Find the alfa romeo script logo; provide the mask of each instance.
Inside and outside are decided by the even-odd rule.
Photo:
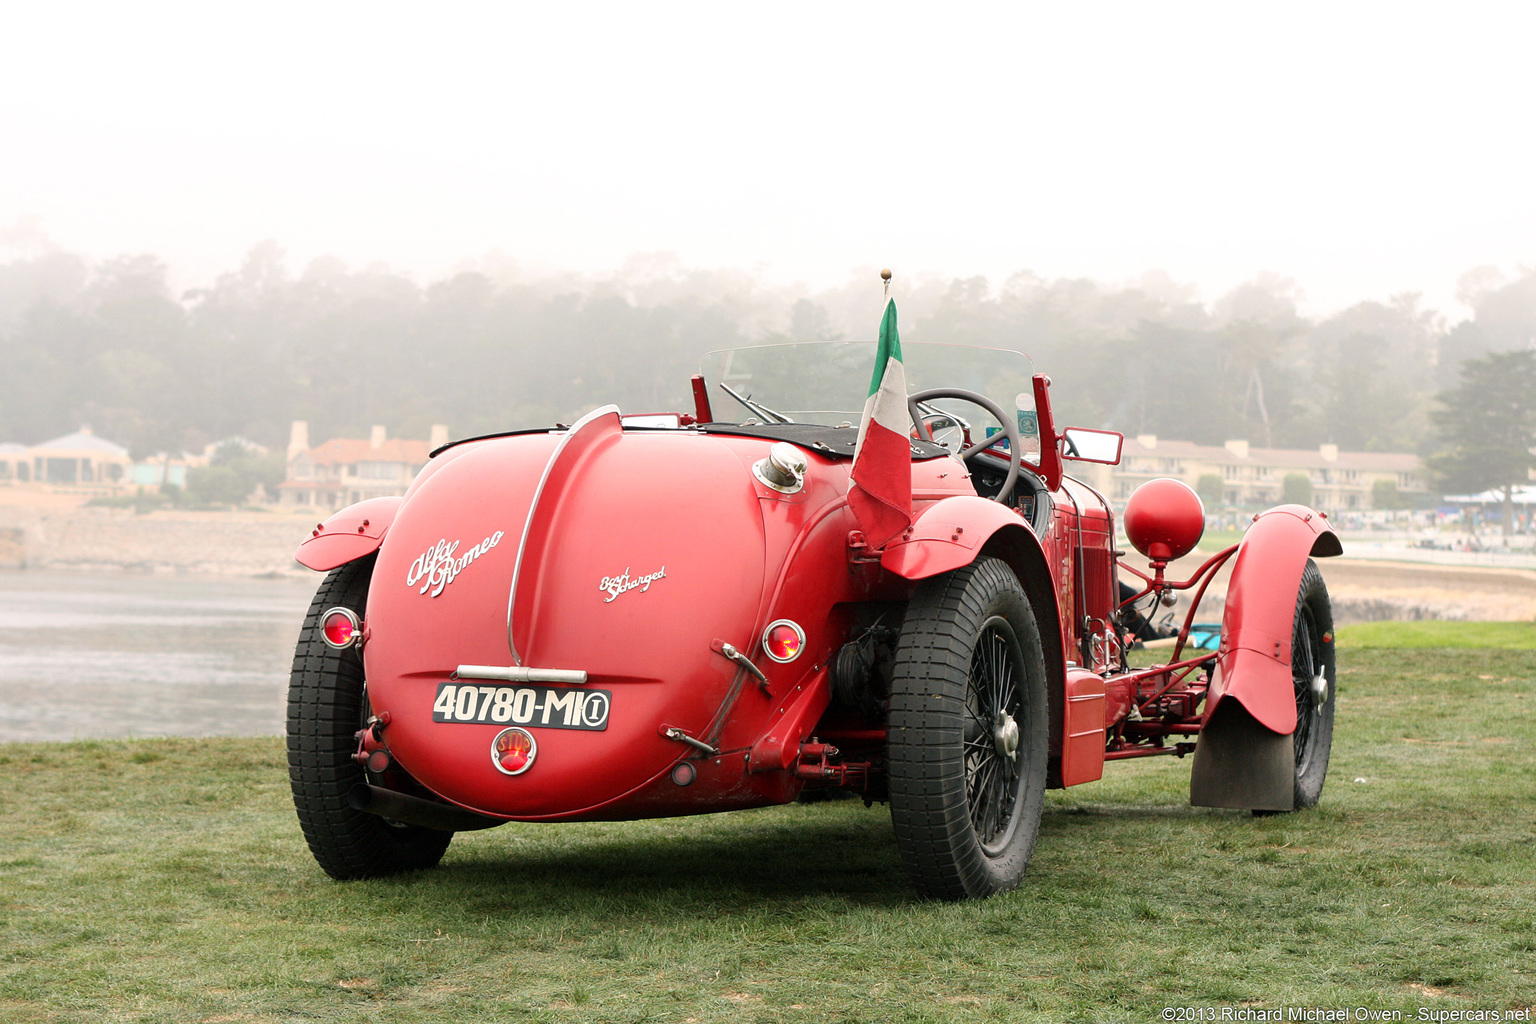
[[[461,554],[456,554],[462,541],[456,540],[450,544],[445,540],[441,540],[415,559],[408,572],[406,581],[407,587],[414,587],[420,582],[419,593],[436,597],[472,562],[498,544],[505,534],[498,530]]]
[[[638,588],[643,594],[654,581],[665,578],[665,567],[663,566],[654,573],[632,577],[628,566],[622,574],[612,577],[602,577],[598,589],[610,595],[604,599],[604,603],[610,603],[622,594]]]

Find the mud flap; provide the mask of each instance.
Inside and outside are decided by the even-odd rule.
[[[1289,811],[1294,809],[1295,791],[1295,757],[1293,736],[1276,733],[1261,724],[1236,700],[1222,700],[1200,732],[1190,782],[1191,805],[1256,810]]]

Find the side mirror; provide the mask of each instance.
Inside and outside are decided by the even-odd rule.
[[[1062,457],[1077,461],[1116,465],[1120,462],[1124,436],[1118,432],[1071,427],[1064,431],[1062,445]]]

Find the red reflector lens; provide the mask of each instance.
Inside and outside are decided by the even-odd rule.
[[[771,625],[764,634],[763,645],[769,657],[778,662],[789,662],[798,657],[804,645],[804,633],[796,624],[787,620],[782,620]]]
[[[791,628],[783,624],[774,628],[770,633],[769,641],[772,652],[778,657],[785,660],[795,657],[799,652],[801,640],[797,633]]]
[[[327,643],[336,648],[344,648],[351,645],[356,639],[359,632],[360,623],[355,614],[345,608],[334,608],[326,613],[322,620],[322,633]]]

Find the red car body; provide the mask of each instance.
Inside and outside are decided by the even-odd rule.
[[[454,831],[516,821],[612,820],[721,811],[791,801],[805,790],[841,789],[893,803],[899,841],[920,891],[942,897],[982,896],[1014,884],[1032,850],[1039,789],[1100,779],[1107,760],[1198,751],[1192,796],[1198,803],[1282,812],[1317,799],[1303,783],[1298,721],[1331,736],[1332,640],[1325,595],[1302,617],[1310,556],[1338,553],[1337,539],[1318,512],[1289,505],[1259,515],[1240,547],[1219,554],[1189,580],[1166,580],[1163,568],[1197,541],[1204,517],[1191,491],[1168,480],[1133,498],[1131,540],[1154,557],[1137,596],[1122,598],[1114,510],[1097,490],[1062,473],[1075,443],[1119,438],[1107,432],[1056,432],[1046,377],[1031,380],[1038,454],[1025,459],[1027,439],[961,459],[914,438],[911,529],[871,550],[849,505],[852,432],[847,426],[716,422],[699,378],[692,413],[628,421],[610,406],[568,427],[464,440],[437,452],[403,497],[363,501],[320,524],[295,557],[330,574],[301,636],[290,706],[290,765],[301,819],[317,859],[338,878],[426,866]],[[1184,653],[1182,636],[1168,666],[1133,671],[1126,661],[1136,601],[1203,586],[1235,551],[1219,650]],[[945,636],[989,638],[1021,696],[980,715],[992,679],[979,646],[932,702],[914,662],[915,598]],[[921,752],[934,736],[953,747],[935,764],[957,766],[972,833],[946,839],[954,865],[930,870],[924,828],[955,816],[928,799]],[[988,587],[999,610],[985,629],[945,625],[945,584]],[[1020,480],[996,501],[981,495],[1017,454]],[[948,422],[931,404],[915,407],[919,433]],[[336,610],[344,642],[321,644],[328,614]]]

